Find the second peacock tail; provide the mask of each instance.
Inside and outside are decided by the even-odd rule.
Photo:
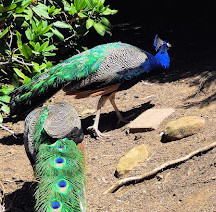
[[[25,121],[24,144],[27,152],[32,158],[35,163],[35,175],[39,182],[35,194],[36,204],[34,209],[38,212],[82,212],[86,211],[85,183],[84,157],[82,152],[76,144],[81,142],[83,137],[79,117],[75,110],[70,105],[63,103],[59,103],[55,104],[33,110],[27,117]],[[72,124],[67,122],[72,120]]]
[[[36,168],[36,177],[38,178],[39,182],[35,195],[36,203],[35,208],[37,212],[75,212],[84,211],[85,207],[85,182],[84,177],[83,156],[82,152],[81,152],[73,141],[66,138],[62,139],[58,139],[55,143],[50,145],[46,144],[42,144],[39,146],[35,170]]]
[[[170,60],[167,52],[170,46],[170,44],[162,40],[156,35],[154,42],[154,46],[156,47],[157,54],[153,55],[141,49],[129,44],[117,42],[100,45],[76,55],[52,67],[46,72],[38,76],[34,77],[31,81],[15,90],[11,94],[11,115],[23,115],[23,113],[32,109],[51,97],[59,90],[63,88],[67,95],[76,95],[76,98],[82,98],[100,95],[101,97],[98,103],[97,111],[95,121],[93,126],[89,128],[95,131],[98,136],[102,135],[98,129],[98,125],[101,107],[105,104],[106,100],[110,100],[116,112],[119,122],[124,120],[119,111],[115,103],[115,93],[129,88],[145,78],[145,74],[153,71],[156,69],[165,69],[169,67]]]

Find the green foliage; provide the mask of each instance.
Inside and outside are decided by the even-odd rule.
[[[7,104],[8,103],[10,102],[10,97],[8,96],[11,91],[13,90],[13,86],[9,86],[11,87],[4,85],[3,84],[0,88],[0,124],[3,120],[3,118],[1,113],[4,113],[9,114],[10,110],[10,109]]]
[[[113,10],[106,6],[104,0],[46,0],[0,0],[0,82],[9,84],[14,87],[18,87],[30,81],[32,77],[45,71],[52,66],[53,57],[57,54],[64,55],[69,55],[76,52],[82,50],[78,42],[78,39],[86,35],[90,30],[95,29],[97,33],[103,36],[106,33],[110,31],[110,22],[105,16],[115,14],[118,10]],[[9,111],[3,107],[2,111],[7,112]],[[1,91],[0,96],[5,95]]]

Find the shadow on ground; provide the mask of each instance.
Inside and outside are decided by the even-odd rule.
[[[10,212],[34,212],[34,206],[35,202],[34,197],[34,192],[36,185],[36,183],[32,182],[25,182],[22,188],[17,190],[12,193],[6,194],[4,198],[5,206],[5,211]]]
[[[99,126],[99,130],[102,132],[108,132],[113,130],[118,129],[127,124],[125,123],[123,123],[117,124],[118,120],[115,111],[111,111],[113,112],[105,113],[101,114],[100,119]],[[149,102],[145,103],[140,106],[132,109],[125,112],[121,112],[122,116],[124,117],[128,117],[128,119],[126,120],[130,121],[134,119],[138,116],[144,111],[153,107],[155,106]],[[89,131],[86,129],[90,126],[93,125],[93,122],[95,115],[91,115],[81,120],[83,129],[84,129],[84,134],[89,134]]]

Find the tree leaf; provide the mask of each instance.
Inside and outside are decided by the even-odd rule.
[[[3,121],[3,118],[1,112],[0,114],[0,123],[4,122]]]
[[[23,44],[22,49],[21,47],[21,52],[27,60],[28,59],[33,55],[31,48],[26,44]]]
[[[95,23],[94,20],[90,19],[89,18],[86,22],[86,27],[87,29],[91,28],[94,24]]]
[[[52,19],[49,17],[49,13],[46,11],[40,8],[36,7],[32,7],[32,9],[39,17],[43,17],[47,19]]]
[[[83,9],[85,9],[83,8],[87,5],[85,1],[86,0],[74,0],[74,4],[77,11],[79,11]]]
[[[5,113],[8,114],[10,113],[10,109],[6,104],[2,104],[1,110]]]
[[[49,38],[53,36],[55,34],[51,32],[48,32],[42,35],[45,36]]]
[[[54,26],[60,28],[70,28],[71,30],[72,26],[70,25],[60,21],[57,21],[53,23]]]
[[[7,103],[11,102],[10,101],[10,96],[0,96],[0,101]]]
[[[69,12],[69,14],[73,16],[73,15],[77,13],[76,6],[75,8],[74,4],[71,3],[71,8]]]
[[[29,39],[27,40],[31,40],[32,36],[31,37],[32,33],[32,32],[31,28],[29,28],[25,31],[26,37]]]
[[[19,31],[16,32],[17,38],[17,45],[20,50],[22,48],[22,44],[21,35],[19,32]]]
[[[88,16],[84,14],[80,12],[79,11],[78,16],[82,18],[86,18]]]
[[[111,25],[108,19],[104,17],[101,17],[101,20],[104,25],[109,26]]]
[[[25,76],[20,69],[16,68],[13,68],[13,69],[18,76],[23,79],[24,79]]]
[[[37,32],[35,31],[37,31],[37,27],[35,22],[32,18],[30,21],[31,26],[32,24],[33,31]]]
[[[55,56],[57,54],[55,53],[45,52],[41,53],[45,56]]]
[[[64,11],[68,11],[67,12],[71,10],[71,7],[69,3],[65,0],[62,1],[64,6]]]
[[[0,91],[2,93],[5,95],[9,94],[13,89],[14,91],[14,87],[12,86],[8,86],[2,85]]]
[[[25,84],[29,82],[30,81],[32,80],[28,77],[26,75],[24,78],[23,84]]]
[[[57,48],[53,45],[49,45],[51,46],[46,47],[44,51],[51,51]]]
[[[61,33],[55,28],[51,28],[52,32],[61,40],[64,40],[64,35]]]
[[[26,7],[34,0],[26,0],[22,1],[22,4],[21,5],[25,7]]]
[[[54,16],[60,13],[61,9],[62,8],[56,8],[52,14],[52,16]]]
[[[10,28],[11,27],[7,27],[0,35],[0,39],[1,38],[6,34],[7,34]]]
[[[33,13],[31,9],[32,8],[29,8],[24,11],[27,15],[25,15],[25,19],[28,20],[29,20],[33,17]]]
[[[103,37],[106,31],[106,28],[103,24],[99,23],[96,23],[93,25],[98,34],[102,35]]]
[[[85,1],[87,5],[90,9],[94,8],[95,4],[93,0],[85,0]]]
[[[52,26],[52,24],[49,25],[40,32],[40,35],[43,35],[49,31]]]
[[[54,11],[56,7],[54,5],[52,6],[48,9],[49,14],[50,13],[54,12]]]
[[[40,44],[41,43],[37,42],[34,49],[35,51],[39,52]]]
[[[40,47],[38,51],[39,52],[40,52],[44,51],[47,46],[48,46],[49,42],[50,41],[47,41],[43,43]]]
[[[112,15],[118,12],[118,10],[113,10],[109,8],[107,8],[100,14],[105,15]]]
[[[1,5],[0,6],[0,13],[2,13],[15,9],[17,6],[17,4],[12,4],[10,5],[6,7],[5,7]]]

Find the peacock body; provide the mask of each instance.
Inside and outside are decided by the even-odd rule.
[[[44,107],[35,109],[26,117],[25,121],[24,142],[26,150],[31,160],[35,165],[35,172],[36,176],[39,181],[35,194],[36,203],[35,208],[37,212],[74,212],[85,211],[85,177],[83,159],[84,161],[83,153],[77,146],[83,141],[83,134],[79,118],[74,108],[67,104],[63,103],[57,103]]]
[[[27,111],[42,103],[53,95],[62,88],[69,95],[76,95],[76,98],[82,98],[100,95],[107,98],[102,98],[98,107],[98,111],[102,107],[107,99],[109,99],[113,105],[119,119],[123,119],[122,118],[114,102],[114,98],[113,94],[120,90],[128,89],[139,81],[143,79],[145,73],[149,72],[156,69],[165,69],[169,67],[170,60],[167,51],[170,45],[156,36],[154,42],[157,52],[155,56],[134,46],[124,43],[119,42],[100,45],[76,55],[50,68],[47,72],[35,77],[28,83],[20,87],[11,93],[11,114],[21,114],[25,111]],[[99,119],[96,117],[96,123],[93,125],[96,132]],[[100,116],[99,112],[96,116]]]

